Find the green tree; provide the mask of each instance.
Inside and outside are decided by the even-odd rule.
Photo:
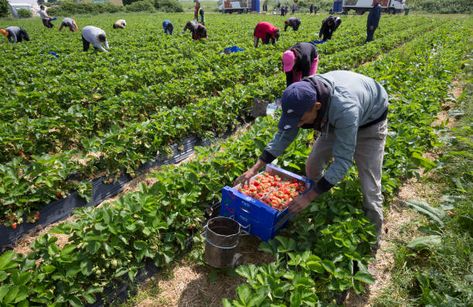
[[[9,5],[7,0],[0,0],[0,17],[5,17],[9,15]]]

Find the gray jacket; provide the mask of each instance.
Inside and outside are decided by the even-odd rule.
[[[312,77],[326,84],[330,92],[328,102],[328,107],[326,115],[326,123],[322,127],[322,137],[329,137],[328,130],[335,132],[329,136],[335,137],[333,148],[334,161],[327,169],[321,181],[325,182],[324,187],[317,188],[318,182],[315,188],[319,193],[324,192],[341,181],[352,164],[355,150],[358,130],[362,126],[368,125],[386,115],[388,104],[388,96],[384,88],[374,80],[361,74],[348,71],[334,71],[324,74],[312,76]],[[288,130],[279,130],[265,149],[274,157],[279,157],[296,138],[299,128]]]

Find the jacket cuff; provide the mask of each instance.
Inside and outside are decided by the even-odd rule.
[[[318,195],[320,195],[330,190],[334,185],[329,182],[323,177],[315,184],[315,185],[313,189],[317,192]]]
[[[267,164],[269,164],[277,158],[271,154],[271,153],[266,150],[265,149],[259,158],[261,160]]]

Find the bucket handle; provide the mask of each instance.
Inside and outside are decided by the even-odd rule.
[[[241,229],[241,233],[240,236],[246,236],[250,235],[251,225],[252,224],[245,225],[247,226],[243,225],[242,224],[235,220],[234,215],[230,216],[227,217],[233,220],[239,224]],[[203,229],[201,233],[201,236],[204,236],[205,232],[207,228],[207,224],[203,226]],[[214,245],[216,248],[217,246]],[[213,245],[212,243],[210,244]]]
[[[233,215],[228,217],[233,220],[239,224],[241,228],[241,232],[240,236],[246,236],[250,235],[251,228],[251,224],[246,225],[246,226],[241,224],[240,222],[236,221],[235,216]]]

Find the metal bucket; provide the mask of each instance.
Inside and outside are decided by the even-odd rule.
[[[216,268],[229,268],[235,266],[236,263],[240,255],[235,253],[238,245],[240,233],[241,233],[240,224],[231,218],[219,216],[208,220],[207,224],[205,227],[205,237],[206,241],[204,257],[204,261],[209,265]]]

